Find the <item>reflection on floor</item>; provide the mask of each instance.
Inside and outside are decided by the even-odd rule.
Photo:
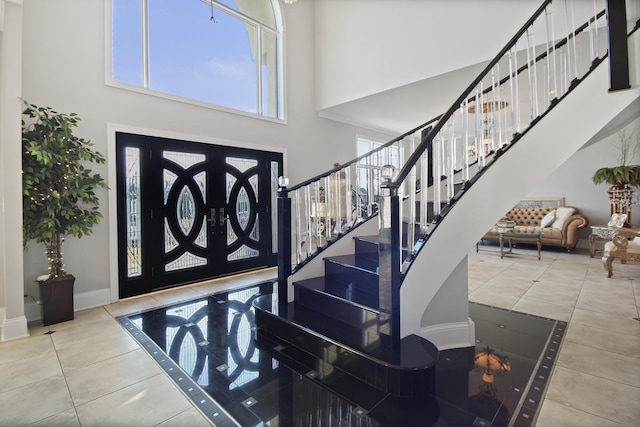
[[[470,317],[476,322],[476,348],[442,351],[437,367],[435,393],[415,398],[399,398],[375,389],[348,375],[331,369],[330,365],[296,349],[268,343],[257,348],[254,339],[254,315],[251,303],[257,296],[274,293],[275,288],[270,282],[118,318],[119,322],[130,332],[201,410],[218,426],[297,425],[352,425],[385,426],[409,425],[496,426],[531,426],[538,409],[566,327],[565,322],[515,312],[470,302]]]

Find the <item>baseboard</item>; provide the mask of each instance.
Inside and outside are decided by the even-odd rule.
[[[443,350],[475,346],[475,325],[472,319],[468,318],[468,322],[462,322],[442,324],[422,328],[419,335],[428,340],[438,347],[439,350]]]
[[[110,289],[103,289],[99,290],[74,294],[74,311],[78,311],[92,308],[110,304]],[[36,321],[42,319],[42,313],[40,305],[40,301],[35,302],[32,301],[25,303],[25,315],[28,322]]]
[[[2,316],[2,336],[0,340],[1,342],[8,341],[20,338],[28,337],[29,335],[27,324],[27,320],[25,316],[21,316],[16,318],[6,319],[6,311]]]

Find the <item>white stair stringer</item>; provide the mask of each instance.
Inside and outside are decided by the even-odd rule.
[[[441,349],[474,345],[473,328],[468,316],[467,254],[488,229],[526,194],[533,190],[536,184],[554,171],[613,119],[640,97],[640,31],[636,31],[629,39],[630,89],[613,92],[608,91],[609,83],[608,60],[604,61],[570,93],[511,147],[467,190],[434,231],[411,265],[400,290],[401,336],[416,334],[428,339]]]

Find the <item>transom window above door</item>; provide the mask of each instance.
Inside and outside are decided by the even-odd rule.
[[[283,119],[282,62],[282,30],[280,10],[276,0],[112,0],[112,82],[118,86],[133,87],[183,101],[201,103],[271,118]]]

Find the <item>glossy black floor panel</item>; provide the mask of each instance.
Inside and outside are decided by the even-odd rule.
[[[257,285],[119,318],[120,322],[171,377],[190,399],[218,426],[364,425],[369,426],[510,426],[521,427],[533,424],[564,334],[565,323],[470,302],[469,312],[476,325],[476,347],[441,351],[436,367],[435,392],[412,398],[403,398],[385,393],[306,353],[256,334],[252,302],[259,296],[275,292],[272,282]],[[489,367],[483,355],[496,356],[503,363]]]

